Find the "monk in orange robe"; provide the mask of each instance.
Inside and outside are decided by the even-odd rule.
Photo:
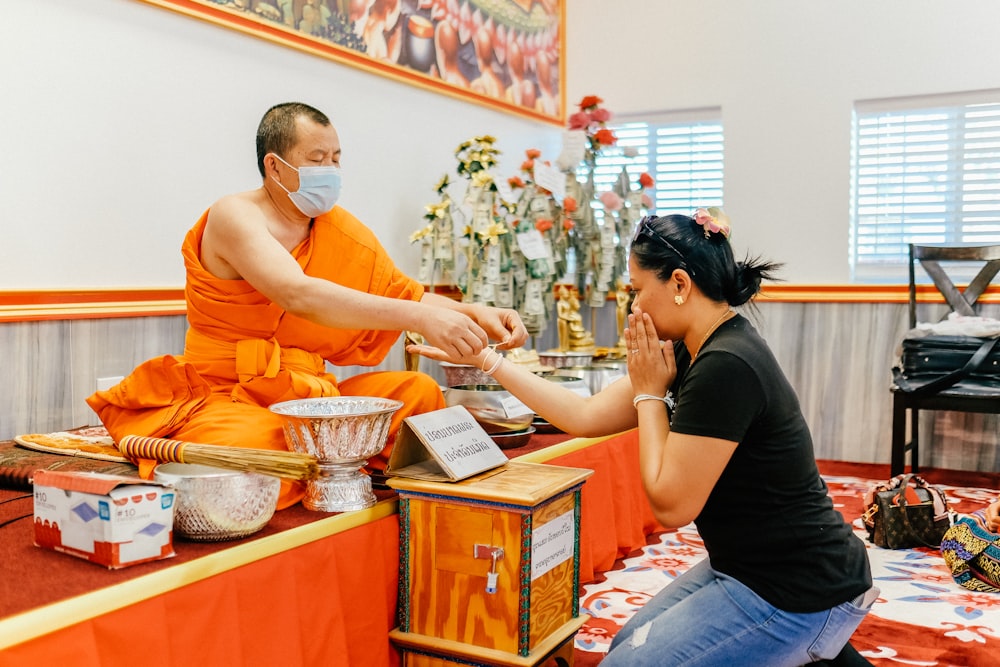
[[[260,189],[223,197],[208,210],[186,236],[182,248],[186,271],[186,297],[189,326],[183,356],[166,355],[144,362],[116,386],[86,399],[116,441],[130,434],[178,439],[198,443],[286,450],[280,419],[267,406],[290,399],[344,395],[387,397],[403,401],[404,407],[395,413],[389,433],[395,434],[404,417],[445,407],[441,391],[429,375],[405,371],[367,373],[340,381],[326,370],[326,364],[374,366],[382,362],[403,329],[417,331],[434,344],[469,353],[481,350],[492,336],[506,349],[521,345],[528,335],[515,311],[459,303],[427,292],[395,266],[372,232],[348,212],[334,204],[339,191],[340,142],[326,115],[307,105],[292,103],[275,106],[264,115],[257,137],[258,166],[264,181]],[[293,504],[304,496],[304,483],[282,480],[279,508]],[[140,460],[140,474],[149,477],[154,462]],[[384,468],[391,444],[370,467]]]

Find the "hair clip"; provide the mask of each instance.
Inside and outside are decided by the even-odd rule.
[[[721,233],[724,237],[728,239],[731,233],[731,229],[729,218],[720,207],[709,207],[708,209],[702,208],[697,209],[693,216],[695,222],[703,227],[705,238],[710,238],[710,232]]]

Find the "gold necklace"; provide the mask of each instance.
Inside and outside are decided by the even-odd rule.
[[[696,352],[692,356],[692,364],[700,352],[704,344],[713,332],[730,316],[736,314],[732,310],[727,308],[727,309],[710,327],[700,341]]]

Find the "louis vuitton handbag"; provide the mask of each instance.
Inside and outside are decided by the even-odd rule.
[[[877,546],[892,549],[900,549],[924,546],[938,548],[951,522],[946,497],[940,489],[930,485],[921,477],[911,474],[897,476],[886,482],[881,482],[872,486],[865,494],[863,519],[868,532],[869,541]]]

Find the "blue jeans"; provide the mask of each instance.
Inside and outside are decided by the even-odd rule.
[[[670,584],[641,608],[615,636],[602,667],[645,667],[766,665],[770,667],[795,667],[836,656],[859,625],[877,596],[878,589],[874,588],[857,599],[825,611],[810,613],[789,613],[770,605],[739,581],[713,570],[707,557]]]

